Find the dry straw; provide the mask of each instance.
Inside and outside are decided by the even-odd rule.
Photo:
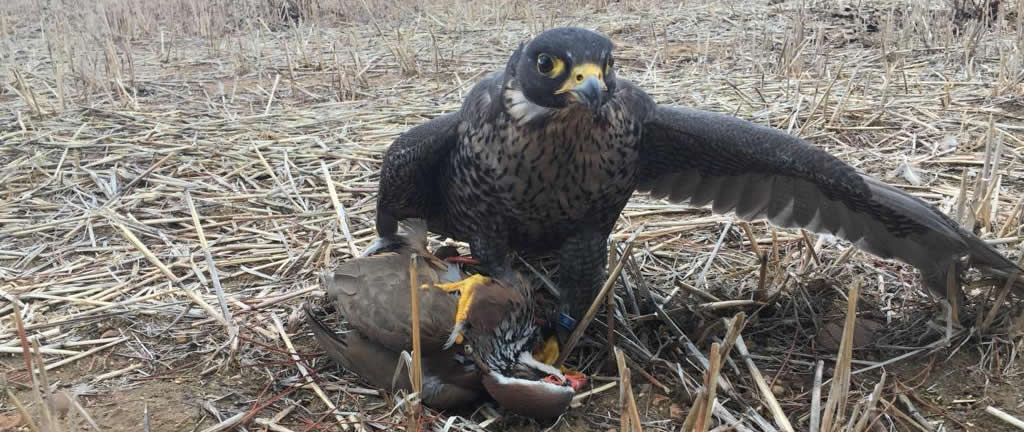
[[[616,44],[617,75],[637,83],[659,101],[727,113],[797,134],[866,172],[933,203],[1013,258],[1021,258],[1024,163],[1020,102],[1024,80],[1024,2],[1002,2],[995,14],[966,2],[674,2],[647,0],[600,2],[305,0],[48,2],[7,0],[0,9],[0,231],[0,353],[21,357],[5,370],[10,412],[29,415],[25,428],[44,431],[118,428],[103,411],[155,383],[170,386],[178,404],[187,387],[194,397],[173,413],[155,401],[131,407],[146,429],[161,430],[169,416],[183,414],[195,430],[235,427],[276,431],[342,428],[389,430],[410,424],[406,405],[326,362],[292,311],[321,292],[314,275],[364,250],[373,238],[377,179],[382,150],[410,126],[458,108],[463,95],[487,72],[502,69],[516,43],[551,25],[580,24],[608,33]],[[1021,311],[1001,282],[968,274],[968,305],[941,314],[923,297],[912,268],[874,257],[826,237],[768,227],[638,196],[627,205],[611,239],[615,252],[605,287],[560,362],[590,373],[592,385],[580,392],[554,430],[708,430],[773,431],[949,430],[965,428],[964,413],[992,428],[1015,424],[1021,408],[997,399],[990,410],[932,397],[899,370],[935,360],[921,379],[939,380],[948,357],[971,360],[970,376],[987,386],[1020,386]],[[417,428],[455,431],[519,427],[522,421],[488,407],[459,413],[418,411]],[[47,397],[68,392],[76,405],[67,418],[47,414]],[[865,347],[853,343],[871,323],[882,325]],[[552,262],[528,258],[536,273],[551,276]]]

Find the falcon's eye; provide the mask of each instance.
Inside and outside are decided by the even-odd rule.
[[[537,70],[542,74],[549,77],[554,77],[559,75],[563,68],[562,60],[547,54],[540,54],[537,58]]]
[[[537,61],[538,71],[543,74],[547,74],[551,72],[554,67],[554,63],[550,56],[546,54],[539,54]]]

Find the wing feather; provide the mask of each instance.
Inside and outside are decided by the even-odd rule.
[[[762,178],[758,179],[751,176],[747,177],[751,179],[736,205],[736,211],[737,215],[746,220],[750,220],[762,217],[771,202],[771,193],[774,182],[773,178],[764,179]]]
[[[735,176],[724,177],[718,195],[713,201],[712,205],[714,213],[726,213],[735,209],[747,185],[747,181],[749,177],[745,175]]]
[[[442,210],[443,197],[438,183],[443,172],[443,164],[457,143],[457,133],[462,111],[445,114],[418,125],[401,134],[386,150],[380,172],[376,227],[378,235],[383,238],[393,237],[397,233],[399,221],[411,218],[430,220],[439,215]]]
[[[977,265],[1007,276],[1021,271],[1017,265],[928,203],[871,177],[858,173],[853,167],[800,139],[784,132],[725,115],[678,107],[656,106],[645,123],[638,191],[651,190],[653,196],[698,206],[710,205],[717,214],[735,210],[739,217],[747,220],[766,218],[776,225],[789,228],[798,227],[843,238],[880,257],[897,259],[915,266],[921,271],[926,285],[938,294],[945,294],[948,269],[959,269],[960,258],[967,256]],[[1024,293],[1024,284],[1018,284],[1019,292]]]

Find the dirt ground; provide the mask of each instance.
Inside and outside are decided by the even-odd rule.
[[[659,101],[724,112],[791,131],[873,175],[925,198],[949,214],[957,209],[962,179],[977,205],[975,184],[998,140],[999,149],[990,209],[970,215],[976,231],[1014,259],[1021,258],[1021,199],[1024,195],[1024,72],[1021,2],[1004,2],[993,23],[957,27],[946,2],[760,2],[576,1],[295,2],[307,15],[296,25],[260,1],[195,3],[106,0],[96,9],[72,2],[11,0],[0,6],[0,174],[0,342],[17,347],[11,302],[18,297],[30,337],[56,328],[43,345],[81,352],[110,337],[123,341],[48,372],[50,388],[74,396],[102,431],[204,431],[235,416],[245,416],[237,431],[346,430],[304,380],[301,363],[347,421],[363,421],[373,430],[401,430],[404,411],[323,359],[295,311],[319,292],[314,275],[373,240],[373,205],[381,151],[411,125],[455,109],[473,81],[503,65],[518,42],[551,25],[583,25],[606,33],[616,42],[618,75],[638,83]],[[637,271],[618,286],[619,336],[659,356],[632,369],[633,390],[645,430],[679,431],[704,373],[663,322],[628,305],[639,277],[665,299],[672,318],[704,354],[723,332],[719,320],[741,310],[749,314],[743,336],[774,396],[797,431],[808,428],[814,361],[825,360],[825,379],[831,377],[845,303],[841,296],[856,277],[867,279],[859,312],[864,346],[854,351],[854,361],[882,362],[939,340],[943,319],[919,289],[914,268],[848,251],[850,245],[750,224],[764,250],[778,237],[767,283],[772,295],[757,294],[759,265],[744,231],[729,218],[638,196],[628,205],[612,239],[621,242],[643,227],[635,248]],[[870,430],[921,430],[907,417],[917,413],[940,431],[1018,431],[985,411],[989,405],[1024,419],[1024,312],[1014,299],[983,336],[956,337],[950,345],[852,377],[850,411],[865,401],[884,371],[886,383]],[[427,416],[433,430],[620,431],[620,389],[611,388],[586,399],[555,423],[537,423],[483,409]],[[15,398],[42,419],[21,354],[0,354],[0,372],[11,395],[0,395],[0,432],[30,430],[18,418]],[[736,352],[722,375],[738,384],[735,394],[718,398],[734,414],[747,408],[771,422],[772,417]],[[570,362],[588,366],[589,389],[620,379],[597,327]],[[232,356],[224,327],[211,318],[221,310],[192,214],[199,214],[240,340]],[[706,299],[679,287],[699,285],[720,300],[764,300],[755,305],[710,309]],[[974,327],[994,293],[973,288],[965,328]],[[72,407],[60,430],[92,429]],[[281,332],[293,342],[301,362],[292,359]],[[196,305],[189,288],[215,312]],[[67,356],[42,355],[48,365]]]
[[[198,376],[192,373],[167,374],[149,379],[128,379],[118,391],[90,390],[88,384],[95,375],[129,366],[132,360],[106,355],[59,370],[49,378],[57,387],[81,392],[77,397],[103,431],[144,430],[139,427],[148,416],[149,430],[156,432],[191,430],[202,430],[216,423],[213,413],[203,409],[201,405],[248,408],[255,397],[267,391],[264,380],[252,379],[253,368],[227,368],[205,376]],[[977,431],[1017,431],[983,411],[986,406],[1011,407],[1008,411],[1019,414],[1024,412],[1024,373],[995,377],[978,369],[980,357],[976,343],[970,343],[951,357],[948,350],[885,368],[889,382],[896,382],[915,391],[910,393],[930,414],[928,419],[942,421],[948,430]],[[618,425],[617,411],[619,402],[617,392],[613,391],[588,401],[586,406],[572,410],[555,424],[534,422],[510,417],[488,428],[494,430],[527,431],[554,425],[554,431],[616,430]],[[690,395],[664,393],[641,381],[634,389],[643,418],[656,418],[678,424],[685,416],[685,407],[691,403]],[[781,400],[806,398],[811,388],[812,375],[784,369],[777,379],[785,389],[778,394]],[[15,386],[15,395],[22,400],[31,400],[31,391]],[[285,422],[280,425],[301,431],[310,424]],[[1,367],[15,370],[18,362],[8,358]],[[79,430],[88,430],[88,424],[79,417],[74,423]],[[878,374],[864,379],[866,384],[877,382]],[[774,377],[777,371],[765,369],[765,373]],[[298,415],[311,423],[315,417]],[[0,430],[15,431],[24,428],[10,427]]]

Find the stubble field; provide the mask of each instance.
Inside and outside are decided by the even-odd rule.
[[[0,396],[0,430],[288,431],[401,429],[407,427],[408,407],[325,361],[302,322],[301,304],[320,295],[316,275],[372,242],[377,174],[382,152],[397,135],[421,121],[458,109],[462,97],[481,76],[504,66],[516,44],[551,26],[577,25],[599,30],[615,41],[617,74],[638,84],[661,102],[726,113],[790,131],[870,174],[930,201],[1016,260],[1021,260],[1024,189],[1024,5],[1006,0],[993,10],[966,2],[708,1],[378,1],[149,0],[51,1],[6,0],[0,7],[0,354],[5,393]],[[921,289],[914,268],[861,253],[844,242],[653,200],[638,195],[629,203],[611,240],[620,249],[630,237],[635,242],[616,291],[610,337],[608,315],[602,310],[569,363],[592,376],[585,396],[557,422],[533,423],[488,407],[451,413],[426,412],[419,420],[425,430],[625,430],[620,418],[638,418],[644,431],[680,431],[694,406],[698,414],[712,343],[726,342],[727,321],[743,311],[742,339],[721,364],[710,430],[807,430],[815,420],[836,430],[1019,430],[986,410],[989,406],[1024,419],[1024,316],[1019,300],[996,302],[1001,286],[971,273],[968,302],[955,324]],[[839,357],[850,289],[859,288],[851,358]],[[811,416],[814,399],[843,417]],[[628,359],[623,370],[608,349],[609,337]],[[39,356],[25,355],[23,342],[39,340]],[[45,376],[28,374],[28,363],[45,366]]]

